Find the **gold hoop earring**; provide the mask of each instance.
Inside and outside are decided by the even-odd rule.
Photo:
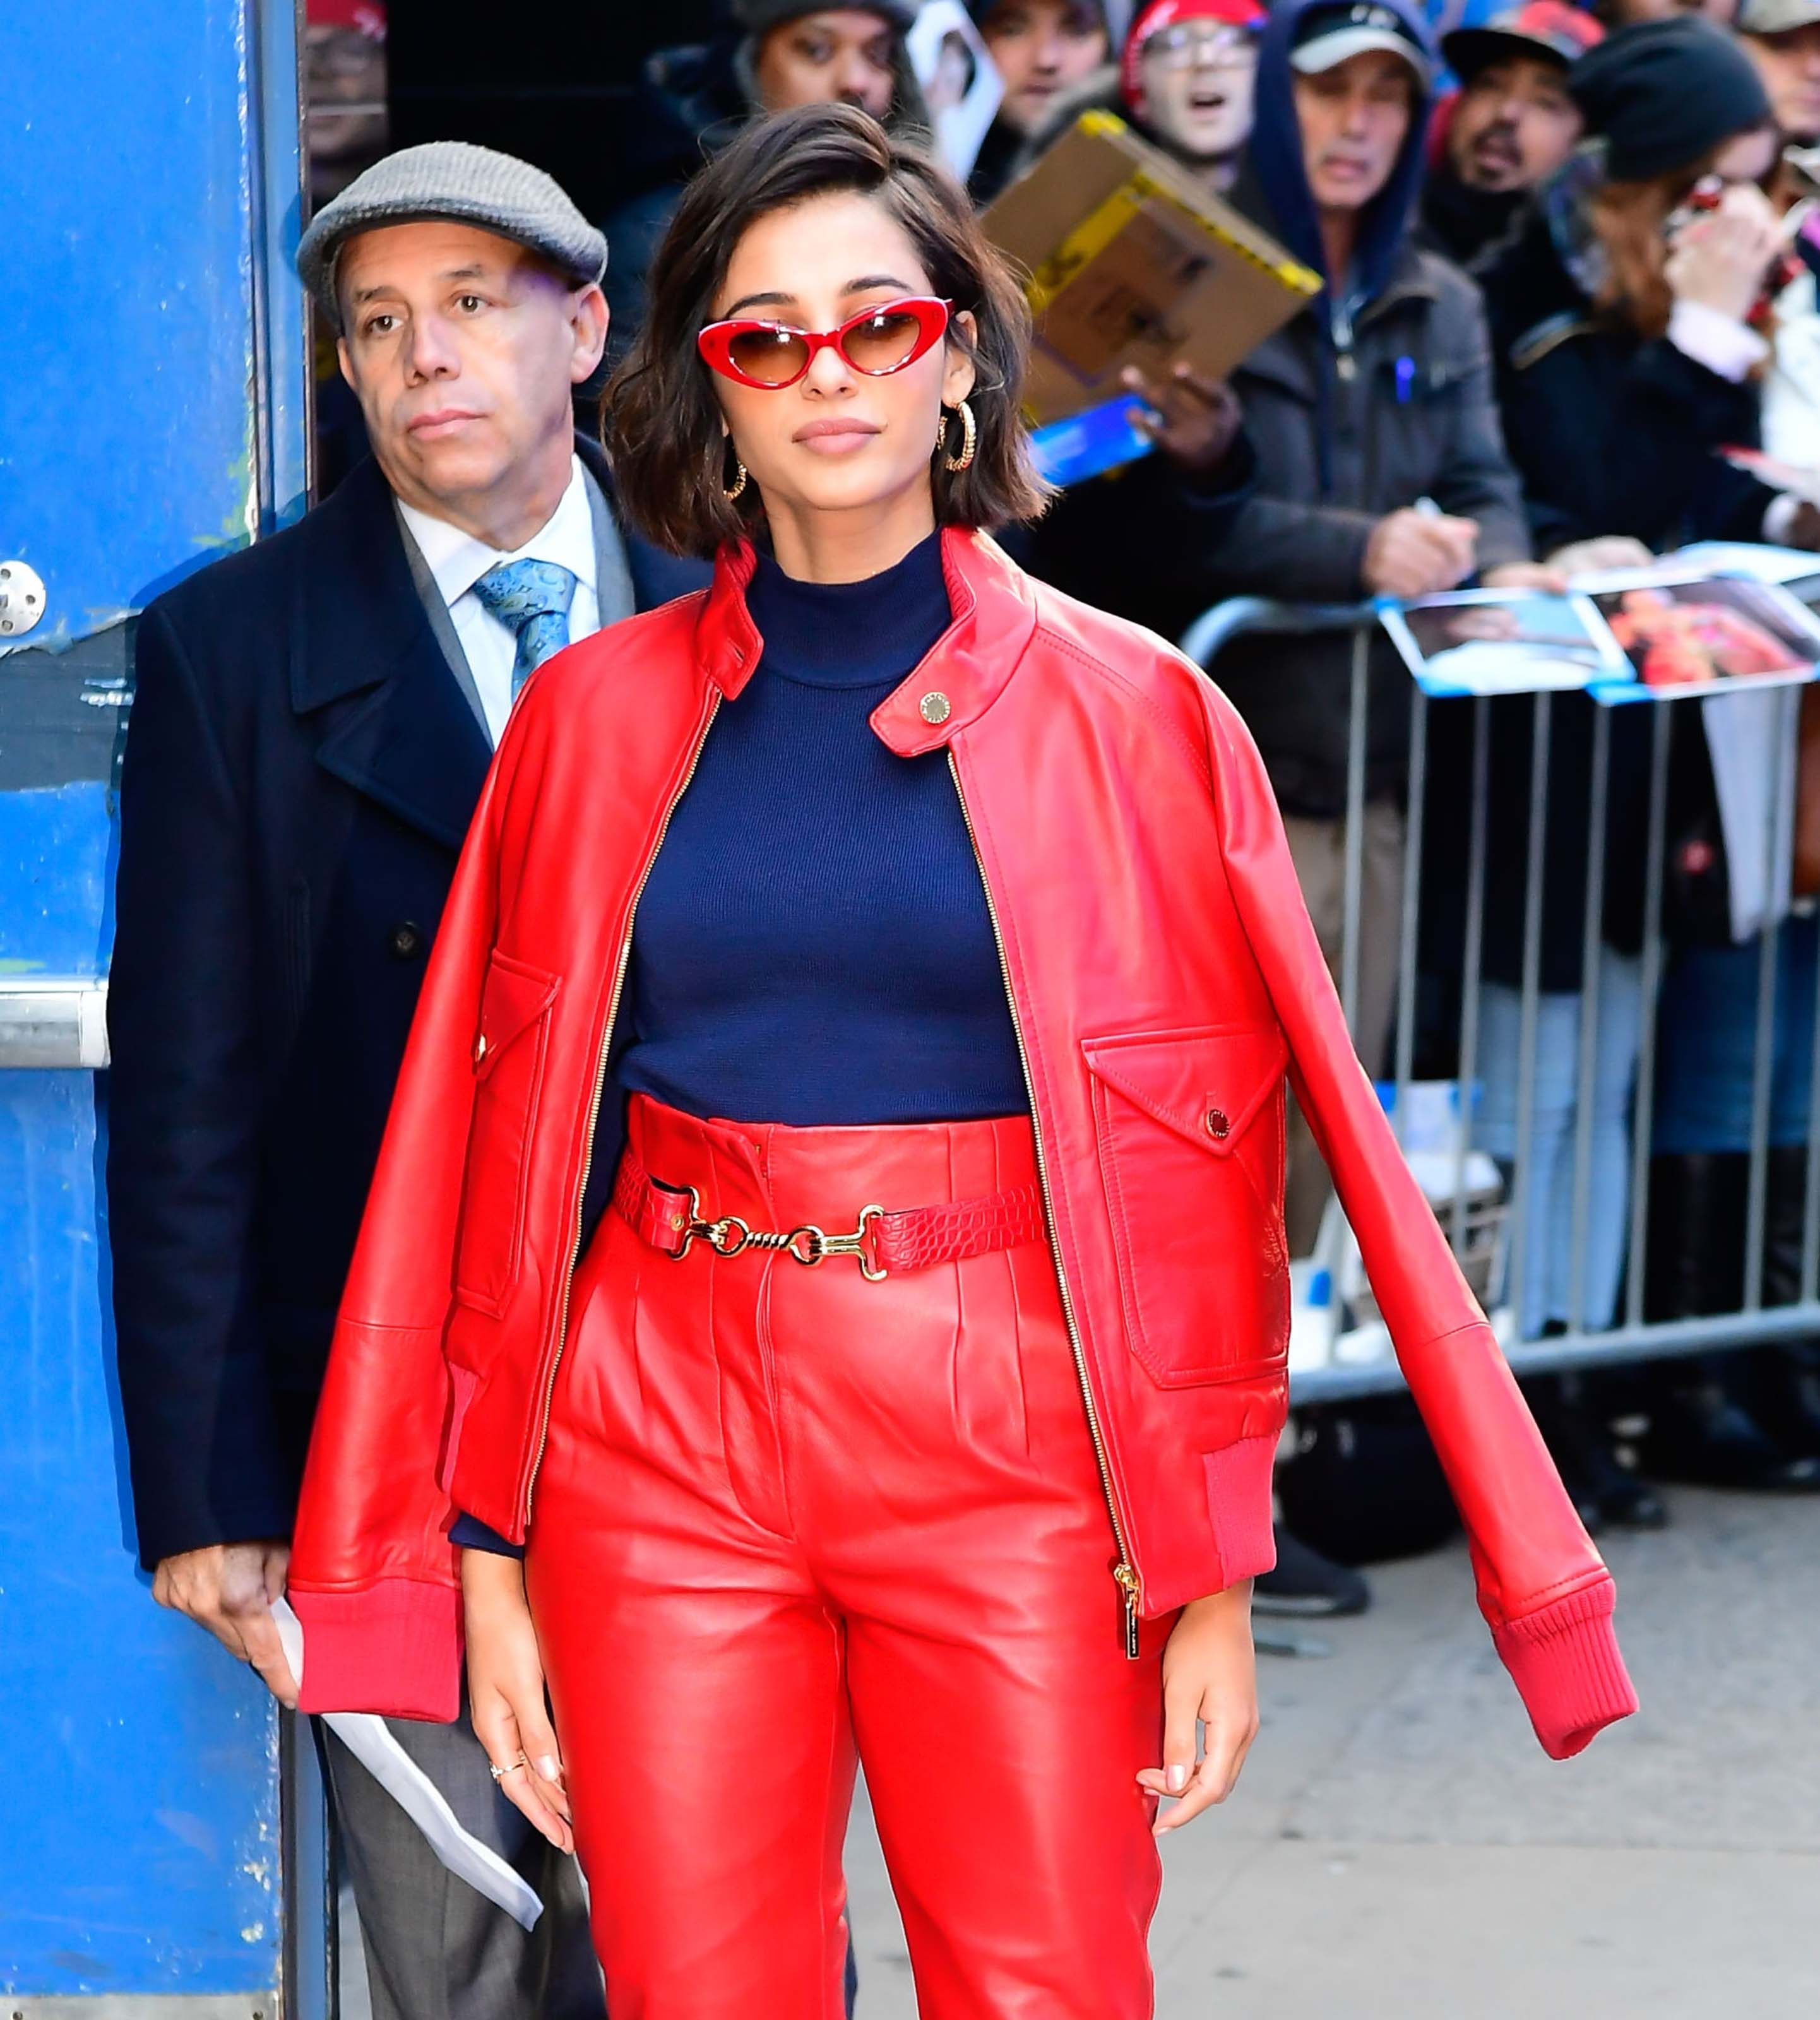
[[[737,475],[734,482],[729,486],[724,486],[724,496],[729,503],[736,502],[742,496],[748,487],[749,474],[743,462],[736,455],[735,463]]]
[[[958,456],[950,452],[948,447],[948,409],[943,407],[939,420],[937,447],[942,455],[944,467],[950,472],[957,474],[970,467],[975,459],[977,445],[977,423],[968,399],[962,398],[954,410],[962,424],[963,441]]]

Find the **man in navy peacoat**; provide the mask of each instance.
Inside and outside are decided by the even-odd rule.
[[[698,575],[619,531],[605,459],[572,431],[571,392],[598,364],[605,332],[603,242],[547,176],[487,151],[438,143],[382,162],[316,219],[300,260],[341,333],[343,369],[359,399],[375,454],[296,525],[195,573],[148,607],[137,628],[136,696],[123,776],[116,944],[111,980],[107,1175],[119,1367],[140,1554],[161,1601],[191,1615],[292,1702],[296,1689],[271,1619],[332,1325],[423,976],[458,854],[518,682],[561,643],[696,585]],[[361,1913],[376,2014],[582,2018],[601,2009],[578,1889],[492,1782],[467,1721],[399,1735],[462,1816],[545,1892],[552,1911],[533,1936],[451,1878],[353,1757],[326,1746],[331,1786]]]

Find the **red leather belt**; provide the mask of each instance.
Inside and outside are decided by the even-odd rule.
[[[923,1208],[892,1211],[874,1204],[861,1208],[853,1233],[831,1234],[810,1223],[783,1232],[755,1230],[739,1215],[703,1219],[696,1188],[671,1185],[654,1178],[629,1151],[622,1162],[613,1194],[612,1207],[641,1238],[660,1252],[679,1260],[699,1239],[725,1259],[754,1249],[785,1253],[804,1266],[814,1266],[834,1255],[852,1255],[870,1281],[1042,1240],[1044,1226],[1040,1189],[1035,1182],[979,1197]]]

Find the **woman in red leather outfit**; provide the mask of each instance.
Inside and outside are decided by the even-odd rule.
[[[1162,641],[1023,577],[980,529],[1036,505],[1015,419],[1026,329],[1019,296],[946,178],[855,111],[819,107],[753,129],[692,183],[653,273],[651,319],[609,401],[623,505],[670,545],[718,553],[713,588],[576,645],[532,678],[503,740],[441,928],[339,1325],[291,1564],[290,1597],[307,1629],[306,1707],[455,1717],[464,1626],[474,1720],[512,1798],[583,1860],[615,2020],[833,2019],[846,1941],[840,1856],[856,1760],[863,1764],[926,2016],[1133,2020],[1153,2011],[1146,1936],[1160,1883],[1154,1837],[1226,1796],[1256,1728],[1248,1582],[1271,1562],[1270,1464],[1285,1414],[1288,1289],[1281,1220],[1285,1077],[1310,1114],[1467,1526],[1480,1607],[1545,1748],[1563,1757],[1635,1706],[1611,1628],[1612,1589],[1353,1053],[1255,749],[1219,692]]]

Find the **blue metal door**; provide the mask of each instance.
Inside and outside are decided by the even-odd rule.
[[[306,2005],[295,1970],[287,1984],[282,1770],[296,1749],[262,1687],[193,1625],[157,1609],[136,1563],[108,1312],[105,1211],[99,1184],[105,1122],[104,997],[109,948],[114,784],[129,713],[133,614],[165,585],[302,509],[307,403],[303,313],[284,256],[300,221],[296,19],[285,0],[91,0],[11,10],[0,113],[0,199],[9,220],[0,281],[0,1985],[11,2015],[274,2016]]]

